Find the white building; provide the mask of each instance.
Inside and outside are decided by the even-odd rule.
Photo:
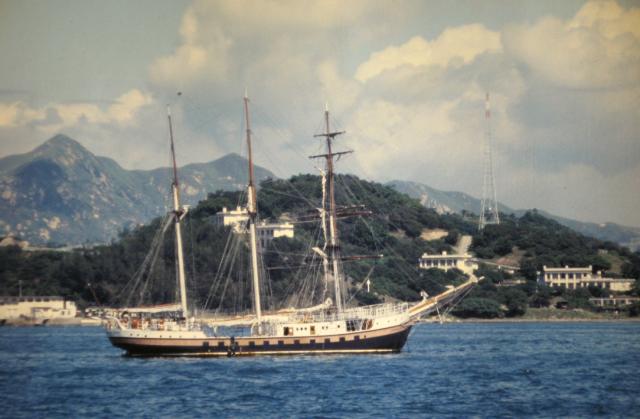
[[[590,298],[589,301],[595,306],[600,308],[604,310],[618,310],[616,309],[627,307],[635,303],[640,302],[640,297],[620,296],[615,296],[611,295],[611,296],[603,298]]]
[[[275,238],[281,237],[294,238],[294,225],[288,222],[283,223],[279,223],[269,224],[265,222],[261,222],[256,226],[257,228],[256,232],[261,246],[263,248],[267,246],[269,242]]]
[[[591,265],[587,267],[551,267],[543,266],[543,270],[541,274],[539,272],[539,280],[548,286],[557,287],[561,286],[570,289],[586,288],[592,286],[621,292],[630,291],[634,284],[635,280],[626,278],[613,278],[603,277],[601,270],[593,274]]]
[[[217,213],[214,218],[214,224],[221,226],[232,226],[233,230],[238,233],[244,231],[249,218],[247,209],[239,206],[234,210],[229,210],[225,207],[223,207],[223,210]]]
[[[259,243],[262,247],[266,247],[269,241],[279,237],[294,238],[294,225],[288,222],[278,223],[268,223],[263,221],[256,225],[256,231]],[[221,226],[232,226],[234,233],[245,233],[249,217],[248,212],[246,208],[238,207],[234,210],[229,211],[225,206],[222,211],[218,212],[215,216],[214,223]]]
[[[474,270],[478,269],[478,264],[473,261],[471,255],[467,254],[449,254],[444,250],[440,255],[431,255],[424,253],[419,260],[419,267],[422,269],[428,269],[435,268],[447,271],[452,268],[456,268],[466,274],[472,274]]]
[[[65,300],[63,297],[53,296],[30,296],[26,297],[0,297],[0,320],[7,320],[23,318],[28,319],[42,319],[73,318],[77,315],[77,310],[75,302]]]

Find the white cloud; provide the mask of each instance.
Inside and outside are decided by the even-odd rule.
[[[142,107],[154,103],[151,95],[143,93],[136,88],[116,98],[116,102],[105,109],[95,104],[89,103],[55,104],[50,104],[41,108],[34,108],[23,102],[15,102],[8,104],[0,103],[0,128],[25,126],[35,123],[43,130],[54,131],[76,125],[82,122],[94,124],[108,124],[113,123],[123,125],[133,123],[136,115]],[[47,117],[52,111],[58,117],[48,121]]]
[[[588,2],[568,20],[551,16],[504,28],[468,19],[447,27],[442,17],[414,11],[428,7],[409,2],[232,0],[196,1],[184,12],[175,50],[149,64],[150,90],[130,90],[111,105],[82,103],[33,106],[17,101],[0,103],[0,132],[5,139],[27,126],[33,138],[60,128],[91,146],[91,150],[114,157],[128,167],[147,168],[166,163],[166,121],[158,103],[173,102],[180,162],[209,160],[242,147],[241,97],[246,86],[251,97],[257,161],[275,169],[280,176],[312,169],[306,158],[319,144],[312,136],[321,124],[323,104],[327,101],[339,127],[348,130],[337,145],[356,149],[356,155],[340,162],[339,168],[378,180],[403,178],[480,195],[482,158],[481,147],[485,129],[483,103],[485,92],[491,91],[496,168],[499,198],[512,206],[541,206],[568,215],[604,220],[608,215],[640,225],[632,208],[639,196],[633,181],[638,180],[640,100],[640,28],[638,8],[624,8],[614,2]],[[572,204],[562,201],[560,184],[565,185]],[[424,27],[433,23],[445,29],[430,34]],[[599,207],[589,206],[591,196],[598,196]]]
[[[158,85],[171,87],[190,86],[203,82],[227,86],[232,82],[253,82],[252,76],[273,80],[290,79],[291,73],[295,73],[297,67],[313,74],[313,58],[320,50],[327,52],[326,41],[332,29],[355,23],[364,17],[381,11],[385,5],[374,5],[363,0],[354,0],[347,2],[336,0],[327,0],[319,2],[267,0],[263,1],[237,0],[223,0],[214,2],[197,0],[188,8],[183,18],[180,31],[181,43],[172,54],[158,58],[150,67],[151,80]]]
[[[591,1],[584,5],[567,25],[570,29],[591,28],[596,30],[608,39],[613,39],[621,35],[631,34],[636,38],[640,38],[640,9],[636,7],[626,10],[615,1]]]
[[[220,32],[216,32],[211,42],[203,45],[194,40],[197,29],[193,19],[185,19],[182,32],[188,34],[185,38],[186,43],[180,46],[173,55],[158,58],[151,66],[150,71],[152,81],[159,84],[167,84],[178,86],[194,84],[204,78],[209,79],[222,80],[228,76],[229,49],[232,42]]]
[[[637,83],[640,65],[640,8],[625,10],[614,2],[589,2],[583,6],[573,19],[566,21],[551,17],[542,20],[532,25],[513,25],[504,32],[503,41],[509,54],[525,65],[538,76],[559,86],[583,89],[593,89],[633,85]]]
[[[157,161],[167,161],[155,142],[164,139],[166,133],[162,130],[158,133],[157,127],[167,128],[157,122],[164,121],[163,110],[157,107],[151,94],[133,88],[119,96],[109,105],[100,105],[93,103],[51,103],[41,107],[35,107],[23,102],[0,103],[0,139],[2,139],[2,151],[7,154],[23,153],[30,150],[55,134],[64,133],[78,140],[96,154],[114,158],[120,163],[129,167],[157,166]],[[145,143],[151,146],[145,147]]]
[[[399,46],[388,47],[375,52],[358,68],[354,76],[365,85],[349,123],[349,131],[361,134],[358,162],[367,177],[415,179],[437,187],[462,190],[479,197],[481,188],[482,146],[485,125],[482,116],[482,98],[486,90],[492,94],[494,152],[499,198],[514,207],[540,207],[562,215],[588,220],[613,220],[638,225],[640,221],[633,208],[640,205],[638,189],[640,150],[638,120],[640,116],[639,74],[638,11],[610,3],[588,3],[571,19],[544,18],[530,25],[510,26],[502,32],[479,30],[476,39],[493,40],[469,44],[469,49],[459,46],[452,40],[468,41],[468,26],[449,28],[432,40],[416,37]]]
[[[324,98],[330,102],[331,111],[341,114],[345,112],[356,103],[362,89],[361,85],[355,81],[347,78],[343,78],[339,73],[336,63],[333,61],[324,61],[317,68],[317,75],[320,82]]]
[[[358,67],[355,76],[357,80],[364,82],[386,71],[397,69],[404,66],[422,67],[435,66],[446,67],[450,66],[457,67],[468,64],[481,54],[487,52],[496,52],[501,50],[500,35],[496,32],[491,31],[479,24],[473,24],[452,28],[448,28],[431,42],[419,36],[414,37],[402,45],[389,47],[381,51],[373,53],[367,61]]]
[[[151,95],[143,93],[137,89],[133,89],[119,97],[114,104],[109,107],[106,113],[109,119],[118,123],[123,124],[132,123],[138,111],[143,107],[152,104],[153,102]]]
[[[41,109],[33,109],[21,102],[13,102],[11,103],[0,103],[0,127],[15,127],[20,126],[35,120],[45,119],[47,113]]]

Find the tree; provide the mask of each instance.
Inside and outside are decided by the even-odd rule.
[[[533,281],[537,280],[537,269],[535,262],[531,259],[523,259],[520,264],[520,272],[524,278],[528,280]]]
[[[532,296],[529,305],[532,307],[540,308],[544,307],[548,307],[550,304],[552,293],[550,288],[544,285],[538,285],[536,293]]]
[[[632,317],[636,317],[640,316],[640,302],[634,302],[629,308],[629,316]]]
[[[503,312],[499,304],[493,300],[485,298],[467,298],[452,311],[455,316],[463,318],[498,318],[503,317]]]
[[[592,298],[590,292],[586,288],[581,288],[574,290],[564,290],[563,296],[568,302],[569,308],[575,308],[588,309],[592,308],[588,298]]]
[[[457,243],[459,239],[460,235],[459,231],[456,229],[454,229],[449,231],[448,235],[444,238],[445,243],[451,246],[455,246]]]
[[[602,256],[600,255],[596,255],[592,260],[593,271],[603,271],[607,270],[611,268],[611,263]]]
[[[521,316],[525,314],[528,304],[528,300],[527,296],[525,292],[519,289],[513,288],[506,288],[502,293],[501,297],[504,303],[507,307],[507,311],[506,315],[509,317]]]

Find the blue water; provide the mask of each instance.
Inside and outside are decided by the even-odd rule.
[[[214,417],[417,417],[421,416],[476,417],[591,417],[595,416],[640,417],[640,323],[536,323],[492,324],[433,324],[416,326],[402,354],[384,355],[195,359],[142,359],[122,357],[120,351],[112,347],[101,329],[84,327],[0,328],[0,417]]]

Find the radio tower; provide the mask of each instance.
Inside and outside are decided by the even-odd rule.
[[[485,114],[486,126],[484,144],[483,183],[480,218],[478,228],[482,231],[487,224],[500,224],[497,200],[496,194],[495,181],[493,170],[492,151],[491,116],[489,97],[489,93],[486,93]]]

